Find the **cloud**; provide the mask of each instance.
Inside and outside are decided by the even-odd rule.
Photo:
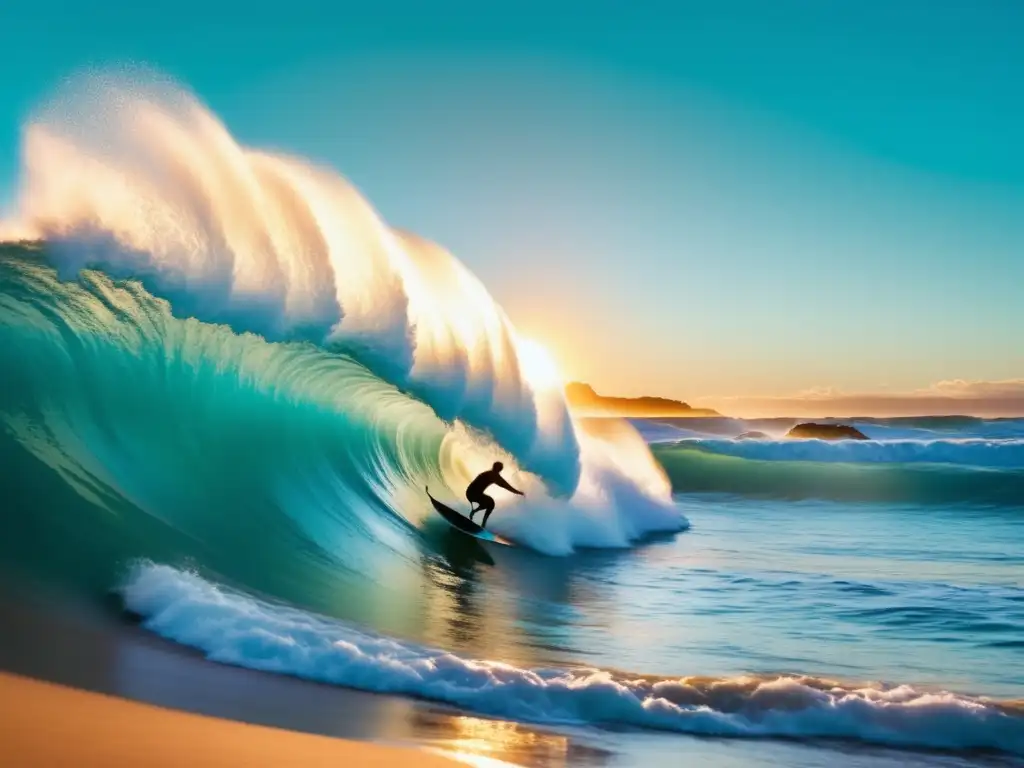
[[[958,380],[942,381],[935,384],[928,390],[923,390],[944,396],[960,398],[985,398],[1019,400],[1024,397],[1024,379],[1015,379],[999,381],[967,381],[959,379]]]
[[[900,393],[879,392],[869,393],[847,393],[831,388],[814,388],[789,396],[749,396],[700,398],[700,404],[737,416],[776,416],[815,417],[961,415],[989,417],[1024,416],[1024,379],[1012,379],[997,381],[972,381],[957,379],[937,382],[926,388]]]

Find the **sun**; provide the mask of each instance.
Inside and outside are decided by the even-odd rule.
[[[530,385],[538,390],[545,390],[559,387],[562,382],[562,377],[553,358],[546,348],[536,341],[522,337],[517,337],[517,355],[522,373]]]

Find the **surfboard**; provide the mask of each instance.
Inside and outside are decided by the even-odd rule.
[[[488,541],[508,546],[514,546],[511,542],[485,529],[464,515],[454,510],[432,497],[427,487],[427,495],[436,511],[454,528],[479,540]]]

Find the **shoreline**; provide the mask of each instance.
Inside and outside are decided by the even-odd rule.
[[[837,764],[869,768],[1024,768],[1024,763],[1012,756],[916,751],[831,740],[749,739],[656,732],[603,731],[583,728],[550,728],[488,717],[430,701],[336,686],[296,677],[214,662],[192,649],[171,642],[122,617],[100,601],[49,590],[13,590],[12,582],[0,578],[0,623],[6,630],[0,646],[0,764],[14,768],[74,764],[88,768],[121,764],[218,766],[295,764],[326,765],[353,756],[357,765],[390,766],[412,760],[429,767],[466,765],[540,768],[574,766],[621,768],[636,765],[675,764],[683,753],[691,765],[737,768],[830,768]],[[269,731],[257,737],[266,748],[258,754],[279,759],[255,763],[246,751],[216,752],[197,744],[194,752],[173,751],[175,759],[161,764],[143,752],[139,732],[163,733],[161,745],[203,738],[237,739],[254,729]],[[101,708],[108,712],[102,731],[70,731],[64,722]],[[293,735],[302,759],[285,747]],[[103,750],[134,748],[135,759],[128,753]],[[382,746],[398,748],[398,753],[376,751]]]
[[[85,744],[82,734],[59,735],[47,723],[77,718],[77,713],[109,699],[132,720],[130,736],[148,729],[166,729],[169,740],[188,740],[192,727],[205,734],[210,725],[193,725],[174,717],[162,724],[167,713],[306,736],[336,744],[325,752],[335,764],[361,745],[368,749],[387,744],[404,751],[394,763],[355,761],[358,765],[396,765],[442,753],[443,763],[416,763],[439,767],[471,763],[482,766],[605,765],[614,753],[599,746],[602,738],[545,729],[465,712],[439,703],[342,687],[208,660],[198,651],[170,642],[119,616],[98,602],[33,586],[16,588],[0,574],[0,625],[6,628],[0,656],[0,765],[23,766],[133,764],[109,755],[100,761],[96,746]],[[43,728],[28,719],[14,729],[6,713],[16,711],[21,689],[45,700]],[[207,764],[176,753],[180,760],[165,765],[253,765],[242,755]],[[86,752],[68,751],[64,759],[55,761],[47,743],[76,740]],[[38,744],[21,744],[16,760],[5,751],[10,737],[33,733]],[[117,743],[128,730],[118,729],[103,736]],[[54,687],[37,694],[32,683]],[[87,752],[97,755],[98,762],[86,762]],[[292,764],[282,760],[262,764]]]

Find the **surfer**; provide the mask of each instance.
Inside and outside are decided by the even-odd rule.
[[[484,492],[490,485],[495,484],[519,496],[524,494],[507,483],[500,475],[504,465],[500,462],[495,462],[491,469],[481,473],[467,486],[466,497],[470,503],[470,521],[478,511],[486,511],[480,528],[485,528],[489,517],[495,506],[495,501]]]

